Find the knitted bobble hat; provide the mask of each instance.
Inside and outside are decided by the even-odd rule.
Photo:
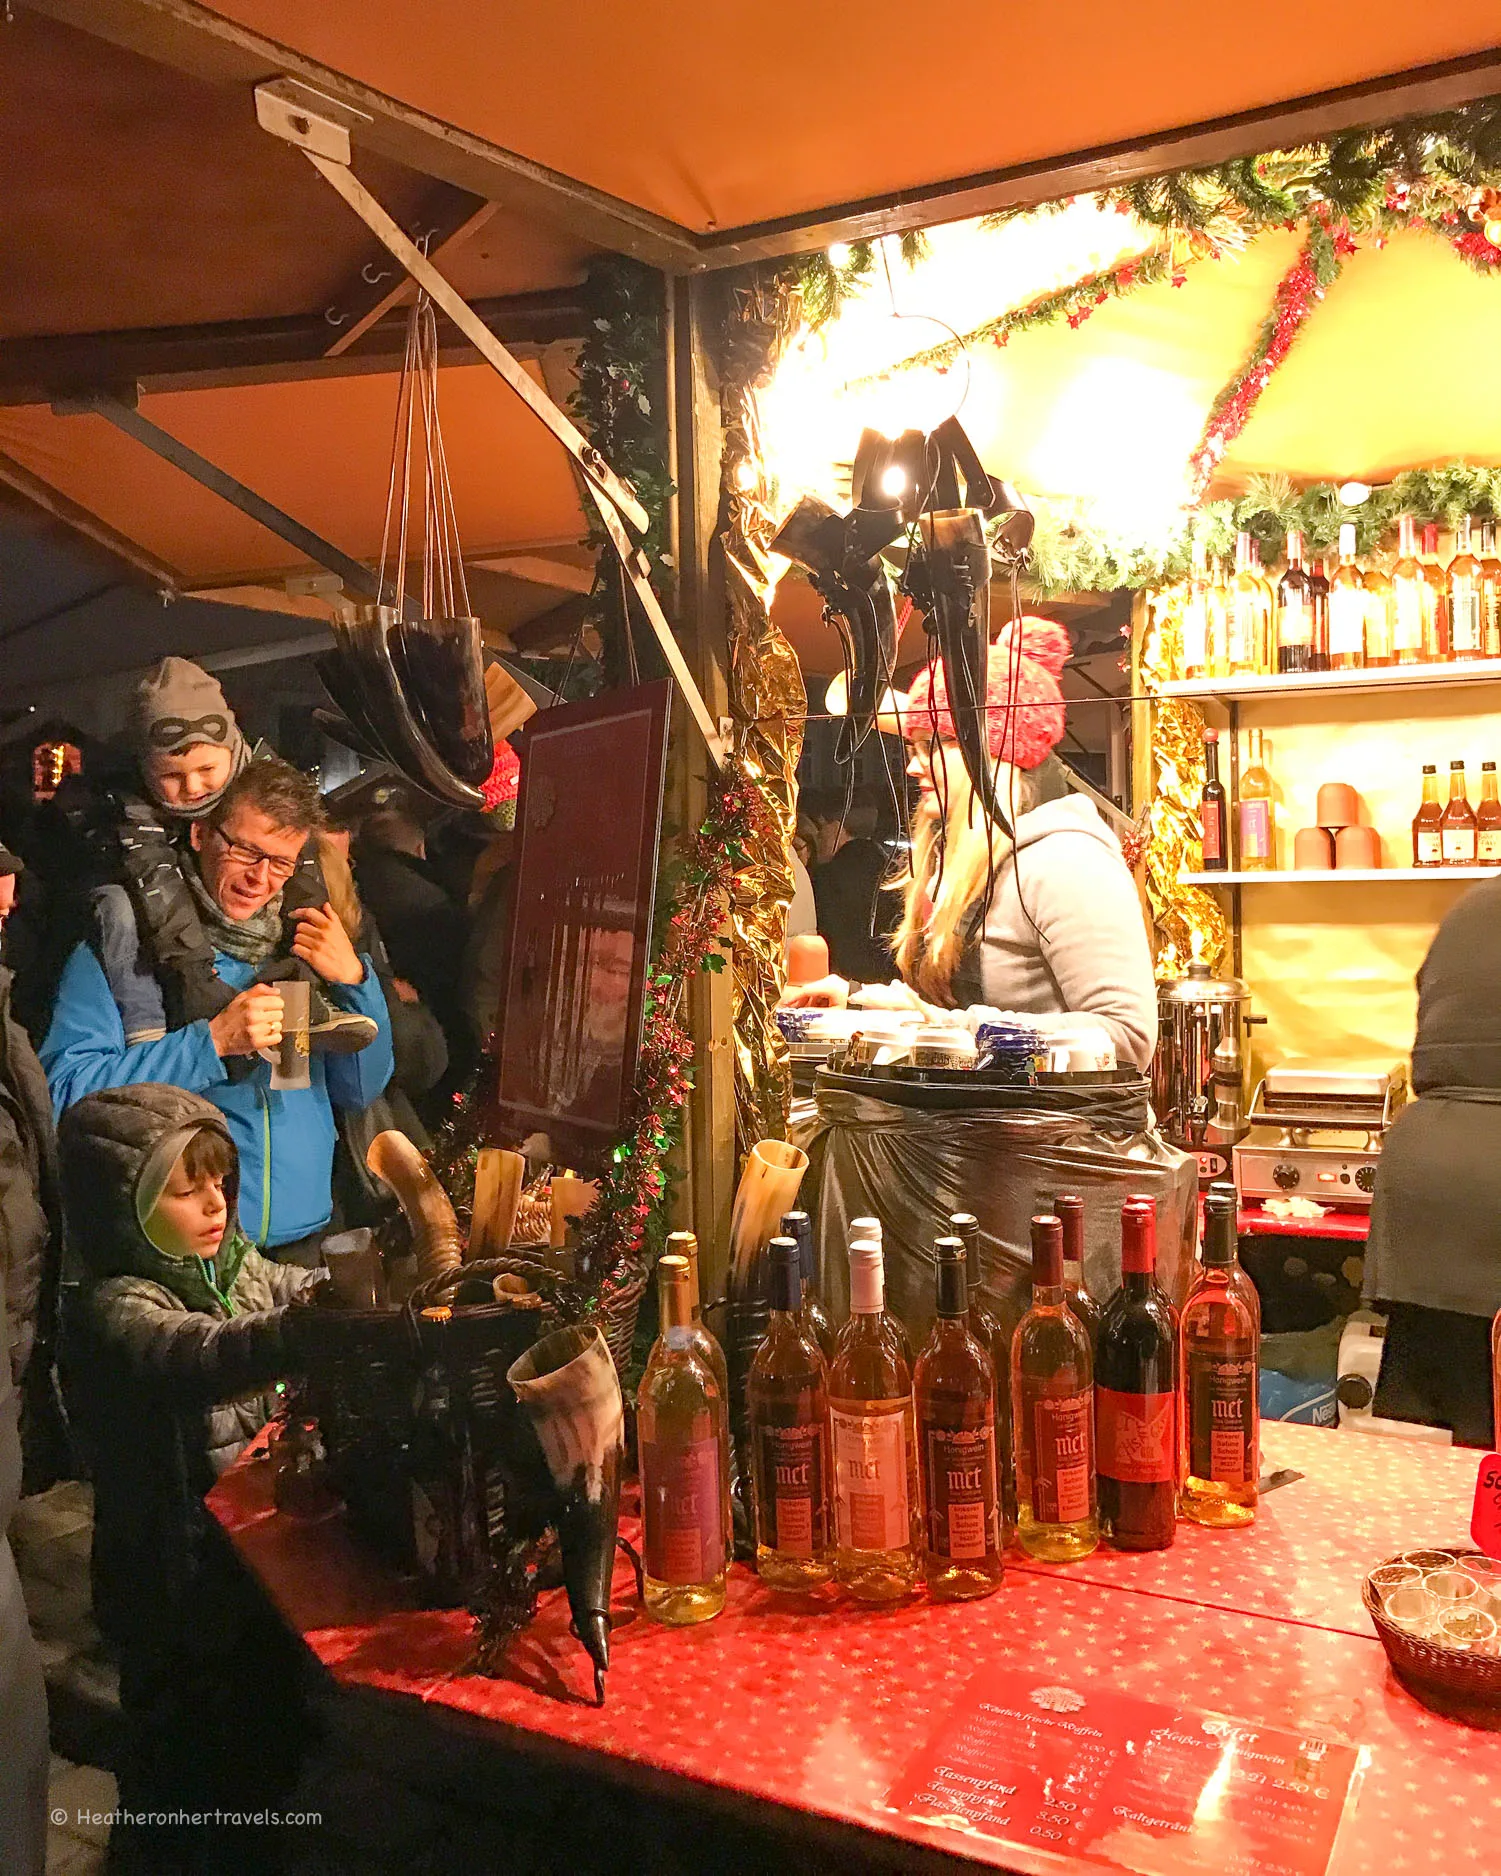
[[[1065,627],[1037,617],[1025,617],[1006,626],[989,648],[987,692],[987,741],[991,756],[1023,770],[1035,769],[1062,739],[1065,727],[1065,704],[1058,679],[1073,650]],[[920,671],[911,687],[909,705],[903,716],[906,735],[919,740],[934,730],[943,741],[958,741],[949,708],[942,664],[933,666],[931,684],[927,667]]]

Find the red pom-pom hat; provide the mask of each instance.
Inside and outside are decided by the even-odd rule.
[[[987,739],[991,756],[1026,771],[1037,767],[1061,740],[1065,727],[1065,705],[1058,679],[1072,652],[1071,640],[1064,626],[1040,618],[1024,617],[1004,628],[988,652]],[[949,709],[941,661],[934,666],[931,693],[928,668],[922,669],[913,683],[904,717],[904,733],[920,742],[932,733],[949,742],[958,741]]]

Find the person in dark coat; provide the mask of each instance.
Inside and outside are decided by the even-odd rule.
[[[47,1841],[48,1715],[41,1663],[31,1635],[19,1577],[6,1534],[22,1490],[21,1400],[31,1364],[49,1361],[47,1327],[55,1285],[55,1247],[43,1197],[51,1166],[50,1107],[40,1069],[25,1034],[9,1015],[10,974],[0,966],[0,1869],[15,1876],[43,1876]],[[0,929],[13,899],[18,859],[0,847]]]
[[[812,873],[818,930],[828,943],[831,968],[837,974],[858,982],[887,982],[895,972],[889,937],[900,917],[900,896],[880,890],[891,869],[889,854],[875,837],[879,816],[876,801],[868,790],[856,790],[847,808],[842,791],[810,797],[805,809],[815,831],[817,864]]]
[[[1490,1323],[1501,1306],[1501,936],[1501,880],[1473,887],[1445,918],[1418,973],[1419,1004],[1412,1067],[1413,1100],[1384,1137],[1374,1196],[1364,1284],[1367,1299],[1390,1312],[1374,1409],[1379,1416],[1450,1427],[1460,1445],[1490,1447],[1496,1438],[1491,1397]]]
[[[317,1312],[293,1308],[321,1278],[317,1272],[263,1258],[240,1233],[235,1217],[236,1154],[224,1116],[201,1096],[160,1084],[138,1084],[85,1097],[67,1111],[59,1128],[71,1260],[80,1277],[64,1316],[63,1367],[68,1403],[96,1487],[93,1574],[96,1621],[118,1651],[126,1742],[118,1769],[121,1810],[139,1812],[273,1809],[294,1781],[303,1737],[294,1646],[232,1556],[203,1504],[205,1494],[275,1409],[275,1384],[296,1365],[291,1317],[315,1329]],[[253,1846],[237,1833],[143,1824],[115,1831],[110,1867],[156,1871],[231,1868]]]
[[[359,895],[378,926],[395,976],[411,984],[442,1027],[448,1050],[448,1072],[438,1088],[439,1097],[466,1082],[476,1057],[476,1039],[463,1001],[464,963],[470,925],[465,909],[448,892],[427,860],[422,827],[401,807],[385,807],[363,819],[353,845],[354,874]]]

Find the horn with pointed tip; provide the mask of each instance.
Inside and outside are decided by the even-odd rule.
[[[553,1511],[562,1557],[564,1581],[575,1632],[593,1662],[597,1705],[604,1701],[604,1676],[609,1666],[610,1598],[618,1520],[620,1473],[624,1447],[624,1409],[618,1374],[599,1328],[570,1326],[543,1337],[513,1363],[506,1376],[537,1436],[556,1495]]]
[[[937,512],[924,518],[933,606],[932,624],[941,657],[948,710],[970,782],[989,821],[1009,827],[1009,818],[999,800],[988,742],[988,688],[990,555],[980,511],[967,508]]]

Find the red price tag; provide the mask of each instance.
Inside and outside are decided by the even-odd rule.
[[[1501,1557],[1501,1453],[1492,1452],[1482,1459],[1479,1470],[1471,1526],[1471,1538],[1481,1551],[1492,1557]]]

